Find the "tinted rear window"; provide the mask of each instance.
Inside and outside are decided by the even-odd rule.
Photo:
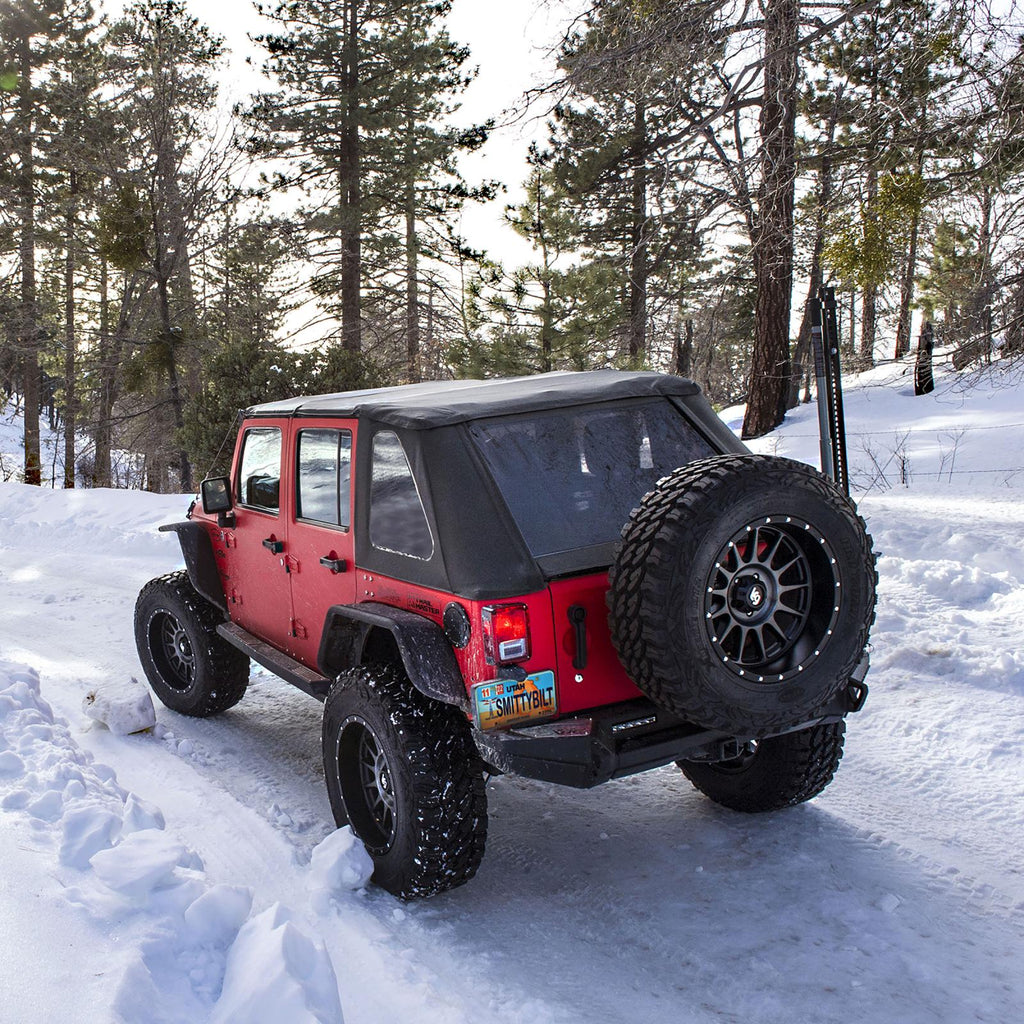
[[[531,552],[536,557],[616,541],[630,513],[660,478],[689,462],[715,454],[710,445],[668,400],[655,399],[610,406],[584,406],[522,416],[476,421],[468,426],[489,467]]]

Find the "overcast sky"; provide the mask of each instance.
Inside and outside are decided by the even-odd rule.
[[[468,124],[494,117],[500,122],[508,121],[503,112],[518,105],[526,89],[543,81],[553,65],[549,53],[568,17],[565,11],[579,5],[571,0],[455,0],[448,24],[452,39],[471,47],[470,63],[481,71],[465,94],[458,120]],[[513,264],[530,259],[530,249],[502,221],[503,206],[521,196],[520,183],[525,176],[527,147],[533,138],[544,138],[544,121],[535,114],[498,127],[484,149],[463,160],[462,170],[469,182],[495,178],[507,185],[510,191],[486,207],[468,207],[464,215],[463,233],[471,244]],[[260,72],[263,51],[249,40],[273,25],[259,15],[251,0],[185,0],[195,16],[224,38],[231,52],[222,92],[224,100],[234,103],[271,84]],[[107,0],[105,6],[113,12],[127,5],[126,0]]]

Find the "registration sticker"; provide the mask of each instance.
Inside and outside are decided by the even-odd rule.
[[[551,670],[531,674],[521,681],[511,679],[491,680],[473,686],[473,710],[477,726],[483,731],[510,727],[527,721],[549,717],[557,713],[557,707],[554,674]]]

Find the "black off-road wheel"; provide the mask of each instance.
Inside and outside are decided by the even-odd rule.
[[[207,717],[222,712],[238,703],[245,693],[249,675],[249,659],[217,633],[216,627],[225,620],[223,614],[194,589],[185,570],[154,579],[144,586],[136,602],[134,622],[138,654],[150,686],[164,705],[179,713],[195,717]]]
[[[660,706],[690,721],[740,737],[763,737],[824,716],[862,659],[874,613],[876,577],[870,539],[853,503],[827,479],[806,464],[769,456],[729,455],[697,461],[666,476],[630,515],[611,574],[608,598],[613,641],[623,665],[638,687]]]
[[[325,703],[322,737],[325,777],[333,813],[339,827],[348,823],[366,847],[374,863],[373,882],[404,900],[428,897],[462,885],[474,876],[484,854],[487,826],[486,797],[482,765],[471,738],[466,718],[455,708],[427,698],[414,689],[402,670],[390,664],[358,667],[339,676]]]
[[[820,794],[832,780],[842,758],[845,727],[843,722],[824,724],[751,743],[739,757],[728,761],[712,763],[689,761],[677,762],[683,773],[698,790],[717,803],[737,811],[752,813],[777,810],[802,803]]]

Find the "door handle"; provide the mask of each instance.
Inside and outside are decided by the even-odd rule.
[[[262,542],[262,546],[269,550],[272,554],[279,554],[283,552],[284,547],[284,543],[271,537],[263,540]]]
[[[568,618],[573,627],[575,634],[575,653],[572,663],[574,668],[580,671],[586,668],[588,659],[585,622],[587,614],[586,609],[579,605],[571,605],[568,610]]]
[[[325,556],[319,559],[319,563],[323,566],[327,567],[333,574],[341,573],[347,571],[347,561],[342,558],[333,559],[329,557]]]

